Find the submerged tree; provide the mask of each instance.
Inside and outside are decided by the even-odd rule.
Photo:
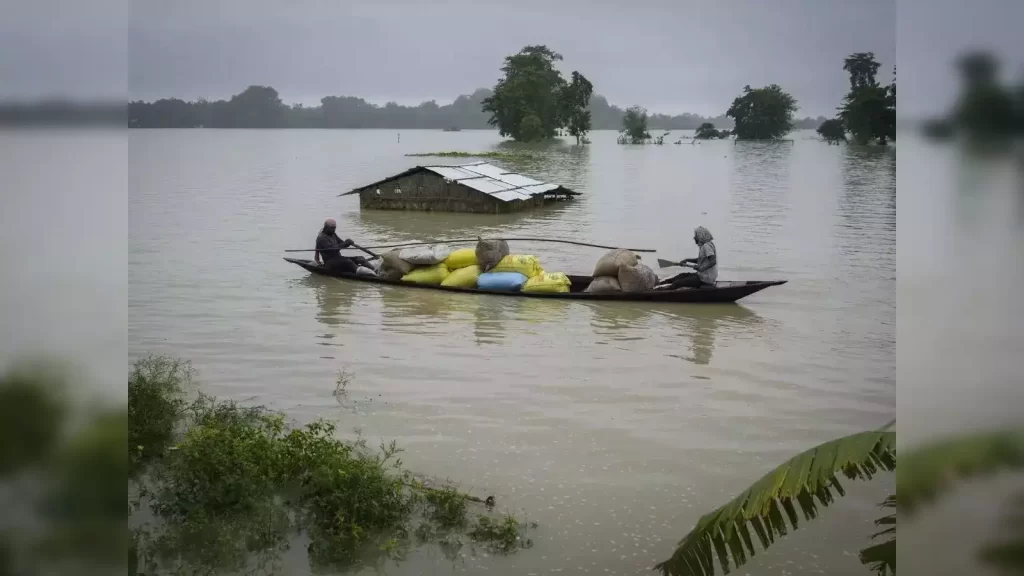
[[[960,58],[958,62],[963,85],[962,94],[956,105],[954,116],[956,126],[969,136],[975,138],[996,137],[1003,138],[1015,133],[1017,121],[1014,99],[1009,90],[1000,84],[998,78],[999,63],[994,56],[985,52],[971,52]]]
[[[852,54],[844,60],[844,69],[850,74],[850,90],[839,110],[839,116],[843,122],[847,131],[851,133],[857,143],[862,144],[874,141],[881,145],[886,145],[888,139],[895,139],[895,78],[890,86],[881,86],[876,79],[879,64],[872,52]]]
[[[572,81],[564,88],[562,95],[562,112],[565,127],[570,135],[575,137],[577,144],[581,144],[581,139],[586,140],[585,136],[587,132],[591,130],[591,112],[587,109],[593,90],[593,86],[591,82],[577,71],[572,71]]]
[[[713,124],[709,122],[705,122],[700,125],[695,132],[695,139],[716,139],[721,137],[721,132],[718,131]]]
[[[827,120],[818,127],[817,133],[830,144],[846,141],[846,131],[843,120],[836,118]]]
[[[559,129],[568,125],[578,138],[590,129],[590,116],[585,110],[594,88],[587,79],[577,72],[573,72],[573,84],[568,84],[554,66],[555,61],[562,61],[562,56],[543,45],[525,46],[519,53],[506,57],[502,71],[504,75],[495,86],[493,95],[483,100],[482,111],[492,114],[487,123],[497,127],[501,136],[510,136],[519,142],[553,138]]]
[[[796,99],[775,84],[753,90],[749,85],[744,87],[743,94],[735,99],[725,115],[735,120],[734,134],[740,139],[778,139],[790,132],[793,126],[793,115],[798,108]]]
[[[633,106],[627,109],[623,117],[621,133],[623,138],[622,139],[631,144],[640,144],[651,138],[651,136],[648,131],[648,115],[647,110],[639,106]]]

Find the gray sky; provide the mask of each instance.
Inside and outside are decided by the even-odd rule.
[[[148,99],[172,95],[187,97],[227,97],[250,84],[272,84],[287,101],[317,102],[325,94],[348,94],[379,102],[417,103],[425,99],[444,101],[497,81],[503,57],[527,44],[542,43],[565,55],[564,72],[577,68],[593,82],[596,91],[618,105],[640,104],[653,111],[722,114],[744,85],[780,84],[800,101],[800,115],[831,115],[848,85],[841,60],[852,51],[874,51],[883,62],[887,78],[895,57],[895,3],[891,0],[805,0],[584,2],[518,0],[514,2],[374,0],[289,2],[188,0],[135,2],[129,37],[130,97]]]
[[[618,105],[640,104],[653,111],[721,114],[744,85],[780,84],[800,101],[799,116],[832,115],[848,86],[841,60],[853,51],[874,51],[882,62],[882,80],[887,82],[899,43],[900,113],[913,116],[941,110],[955,94],[956,79],[949,65],[955,55],[966,47],[992,47],[1006,59],[1008,76],[1021,76],[1021,39],[1014,25],[1024,19],[1022,0],[770,0],[633,0],[629,2],[566,0],[469,1],[353,0],[91,0],[15,0],[6,3],[0,25],[0,97],[107,96],[153,99],[161,97],[227,97],[250,84],[273,84],[287,101],[315,103],[324,95],[357,95],[379,103],[392,100],[411,105],[430,98],[443,102],[496,81],[503,57],[529,43],[544,43],[565,55],[564,72],[578,69],[593,81],[596,91]]]

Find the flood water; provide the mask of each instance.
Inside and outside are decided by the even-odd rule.
[[[532,549],[507,557],[468,556],[454,563],[423,549],[387,572],[596,573],[641,573],[666,556],[699,517],[796,452],[839,435],[881,425],[895,416],[896,151],[828,146],[801,132],[782,144],[717,142],[643,147],[617,146],[613,132],[597,132],[589,147],[551,146],[541,158],[506,166],[584,192],[580,200],[550,209],[508,216],[360,211],[356,197],[337,197],[342,192],[422,163],[470,162],[404,157],[407,152],[493,149],[500,141],[492,132],[407,132],[373,131],[131,131],[127,331],[130,357],[162,352],[191,359],[209,393],[280,409],[300,422],[322,415],[371,440],[398,439],[409,469],[454,481],[477,495],[496,495],[499,509],[516,511],[539,523]],[[330,215],[339,221],[339,232],[366,245],[395,240],[487,236],[542,236],[659,250],[646,259],[693,257],[692,227],[705,224],[715,235],[722,279],[786,279],[790,282],[733,305],[669,305],[589,303],[473,297],[347,283],[313,276],[281,259],[283,249],[311,247],[321,221]],[[872,520],[886,487],[856,492],[832,518],[780,545],[759,562],[800,572],[861,571],[855,556],[843,555],[846,523]],[[513,252],[537,254],[547,270],[587,274],[602,251],[555,244],[513,245]],[[340,369],[355,375],[342,404],[332,394]]]
[[[370,439],[398,439],[409,469],[454,481],[479,496],[496,495],[499,509],[516,511],[537,522],[533,548],[507,557],[471,556],[452,563],[433,550],[420,550],[386,572],[595,573],[642,573],[668,554],[699,517],[796,452],[842,434],[880,426],[895,416],[896,150],[827,146],[801,131],[785,144],[706,142],[699,145],[618,146],[613,132],[596,132],[589,147],[550,146],[537,159],[505,165],[540,179],[564,184],[584,194],[570,205],[504,216],[401,212],[360,212],[357,198],[337,194],[419,164],[472,161],[405,157],[410,152],[493,149],[500,141],[493,132],[405,132],[377,131],[130,131],[128,354],[164,353],[191,359],[206,390],[217,395],[280,409],[299,422],[326,416]],[[737,305],[662,305],[501,299],[346,283],[313,276],[281,259],[283,249],[311,247],[324,217],[336,217],[340,234],[367,245],[395,240],[487,236],[542,236],[659,250],[645,259],[695,257],[692,227],[705,224],[715,235],[722,279],[788,279],[788,284],[759,293]],[[808,572],[861,571],[843,525],[874,519],[886,486],[857,492],[815,530],[802,531],[761,558],[761,566]],[[537,254],[547,270],[587,274],[603,251],[555,244],[513,245],[513,252]],[[332,394],[341,369],[355,375],[342,404]]]
[[[4,218],[4,262],[18,265],[3,295],[4,341],[29,349],[84,350],[82,361],[117,375],[126,369],[115,344],[127,338],[128,359],[159,352],[192,360],[202,389],[219,396],[282,410],[297,422],[329,417],[346,436],[399,441],[408,469],[451,481],[537,523],[533,548],[505,557],[469,552],[453,562],[431,547],[412,552],[405,561],[379,568],[388,574],[487,573],[507,575],[560,573],[647,573],[700,518],[794,453],[838,436],[883,425],[896,413],[896,150],[826,145],[803,131],[784,144],[705,142],[699,145],[618,146],[613,132],[596,132],[582,149],[565,143],[544,148],[539,158],[504,165],[584,193],[573,203],[533,212],[503,216],[402,212],[360,212],[357,198],[337,194],[419,164],[468,162],[472,160],[404,157],[408,153],[499,148],[497,133],[482,132],[390,131],[131,130],[108,149],[78,134],[0,135],[5,156],[3,182],[14,191],[18,218]],[[715,234],[721,279],[787,279],[789,283],[751,296],[736,305],[666,305],[572,302],[459,295],[348,283],[313,276],[281,259],[284,249],[310,248],[325,216],[338,219],[340,233],[365,245],[434,237],[543,236],[659,250],[644,259],[693,257],[692,228],[703,224]],[[858,487],[810,528],[794,532],[740,573],[865,573],[857,559],[892,477]],[[127,254],[105,253],[112,263],[127,260],[127,313],[76,304],[126,295],[116,271],[74,257],[74,250],[126,232],[103,213],[126,208],[102,186],[112,178],[95,159],[103,151],[122,168],[127,186]],[[602,251],[559,244],[512,244],[513,252],[536,254],[548,270],[587,274]],[[14,240],[38,239],[41,258],[22,259]],[[336,375],[343,370],[354,376],[341,403],[334,395]],[[920,226],[919,246],[959,224],[947,222],[944,229]],[[51,233],[37,227],[55,215],[76,225]],[[302,554],[289,556],[288,574],[307,571]]]

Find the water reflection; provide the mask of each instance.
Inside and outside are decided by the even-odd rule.
[[[316,320],[325,326],[325,333],[316,336],[318,344],[324,346],[341,346],[334,341],[341,335],[342,326],[359,323],[354,319],[360,315],[352,310],[359,303],[377,298],[378,287],[357,282],[348,282],[312,274],[294,281],[296,285],[311,290],[317,303]]]
[[[838,204],[839,218],[836,222],[837,230],[835,235],[839,243],[841,253],[857,264],[894,273],[894,265],[896,234],[896,168],[895,149],[874,146],[849,146],[843,147],[842,177],[843,185]]]
[[[730,201],[732,205],[731,218],[734,223],[734,245],[769,243],[777,242],[775,235],[781,231],[787,208],[787,198],[791,185],[790,168],[794,145],[790,142],[752,142],[736,141],[731,157],[733,164]]]
[[[606,301],[602,302],[587,302],[581,303],[591,311],[590,324],[596,334],[610,337],[614,340],[634,340],[643,338],[643,331],[648,327],[647,320],[652,316],[652,307],[648,304],[633,302],[625,302]]]
[[[675,333],[679,335],[684,342],[689,341],[689,346],[678,354],[669,354],[669,356],[682,359],[700,365],[707,365],[711,362],[715,345],[716,337],[720,332],[739,333],[746,337],[754,336],[764,323],[764,319],[752,310],[738,304],[704,304],[706,305],[682,306],[660,309],[656,313],[672,324]]]

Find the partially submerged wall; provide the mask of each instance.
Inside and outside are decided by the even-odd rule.
[[[365,209],[435,211],[481,213],[500,213],[513,212],[545,204],[544,197],[536,197],[529,200],[505,202],[456,182],[450,182],[438,175],[428,171],[423,171],[359,190],[360,208]]]

